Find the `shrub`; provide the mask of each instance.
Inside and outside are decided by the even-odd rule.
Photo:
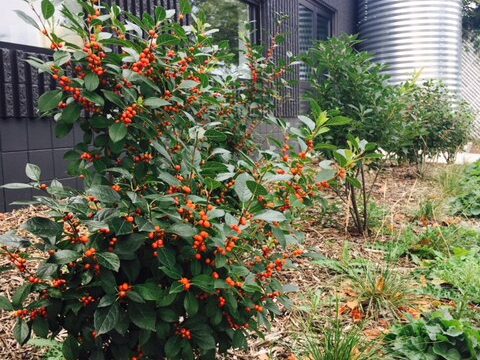
[[[396,108],[398,104],[396,100],[397,89],[388,84],[389,77],[384,74],[385,66],[374,63],[372,55],[366,52],[356,50],[356,46],[360,43],[356,36],[343,36],[318,43],[301,58],[311,69],[311,81],[312,90],[308,92],[307,98],[316,101],[322,109],[336,110],[353,121],[346,129],[333,130],[329,135],[333,140],[333,144],[346,144],[348,135],[376,143],[381,147],[387,147],[391,140],[394,121],[398,111]]]
[[[454,161],[457,152],[463,148],[469,140],[474,117],[473,113],[468,104],[459,100],[443,83],[431,80],[420,85],[410,84],[403,85],[411,88],[409,91],[404,91],[403,100],[406,106],[398,128],[399,146],[395,151],[401,160],[406,160],[412,163],[423,164],[427,157],[436,157],[443,154],[448,162]]]
[[[45,256],[37,271],[29,261],[29,252],[21,249],[26,242],[13,233],[1,237],[2,251],[20,271],[25,281],[10,300],[0,296],[0,308],[15,311],[17,322],[14,332],[18,341],[23,345],[34,332],[37,336],[53,338],[60,333],[67,335],[62,347],[64,358],[119,359],[191,359],[195,358],[214,359],[216,352],[243,346],[250,331],[260,332],[273,316],[280,313],[289,289],[279,282],[277,275],[304,251],[294,246],[302,237],[291,227],[297,210],[311,204],[318,188],[312,168],[314,138],[328,129],[330,118],[310,120],[314,126],[298,130],[273,117],[272,100],[275,96],[275,84],[284,71],[273,64],[274,43],[266,58],[262,50],[247,44],[252,81],[243,81],[223,73],[222,60],[224,53],[207,35],[212,32],[200,21],[192,26],[182,26],[173,20],[173,11],[157,7],[154,16],[145,14],[142,19],[121,11],[118,6],[99,6],[97,1],[78,1],[82,11],[74,13],[65,7],[60,11],[67,21],[62,25],[81,38],[82,46],[67,42],[49,30],[58,12],[50,0],[44,0],[38,25],[52,42],[53,61],[30,60],[31,64],[51,75],[60,87],[41,96],[39,106],[42,113],[55,117],[57,136],[66,135],[78,123],[84,132],[83,142],[66,154],[70,171],[84,179],[86,191],[71,190],[55,180],[49,186],[41,182],[41,171],[36,165],[27,165],[28,184],[9,184],[6,188],[31,188],[45,192],[35,198],[35,203],[50,208],[50,218],[33,217],[23,227],[43,241],[35,245]],[[274,149],[255,153],[253,159],[247,153],[256,149],[249,137],[254,126],[266,120],[288,131],[280,152]],[[181,1],[180,20],[191,11],[189,2]],[[301,153],[293,152],[293,141],[299,144]],[[322,176],[323,185],[330,179]],[[35,21],[23,13],[30,23]]]
[[[435,312],[424,319],[416,320],[410,319],[410,323],[403,325],[397,325],[387,337],[392,356],[399,359],[441,360],[442,359],[473,359],[478,357],[480,353],[480,331],[476,328],[466,321],[453,318],[447,310]]]

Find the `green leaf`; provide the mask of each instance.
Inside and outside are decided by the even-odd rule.
[[[122,140],[127,136],[128,132],[128,130],[125,124],[121,123],[115,123],[109,127],[109,133],[110,139],[114,142],[118,142]]]
[[[99,200],[100,202],[105,203],[113,204],[119,202],[121,198],[120,195],[109,186],[105,185],[97,185],[93,186],[87,190],[87,194],[92,196]]]
[[[206,274],[200,274],[200,275],[193,277],[192,282],[191,280],[192,285],[193,285],[208,293],[212,293],[214,290],[214,281],[212,277]]]
[[[14,309],[14,308],[8,299],[4,296],[0,296],[0,310],[11,311],[15,310]]]
[[[161,299],[165,294],[165,293],[159,285],[155,283],[151,282],[149,283],[141,284],[135,286],[135,290],[141,295],[144,300],[149,301],[157,301]]]
[[[55,222],[47,218],[41,217],[33,217],[26,222],[22,227],[34,235],[38,236],[43,239],[47,238],[53,245],[56,237],[62,234],[63,230],[63,224]]]
[[[199,83],[193,80],[183,80],[178,86],[179,89],[191,89],[196,87],[200,84]]]
[[[167,340],[165,344],[165,355],[166,353],[167,358],[172,359],[176,358],[179,353],[181,349],[181,340],[178,336],[174,335]]]
[[[53,15],[55,12],[55,8],[53,4],[50,0],[42,0],[41,6],[42,12],[44,19],[48,19],[53,16]]]
[[[47,319],[43,318],[44,317],[39,317],[32,322],[32,329],[37,336],[41,338],[47,338],[49,333],[49,325]]]
[[[79,355],[79,345],[77,341],[74,336],[70,335],[65,340],[62,346],[62,353],[66,360],[74,360],[78,359]]]
[[[207,327],[206,326],[207,330],[197,331],[193,330],[192,333],[193,338],[195,342],[199,347],[200,349],[204,350],[208,350],[215,349],[216,347],[216,343],[215,339],[212,334],[213,332]]]
[[[18,308],[22,307],[23,303],[30,293],[32,287],[30,283],[27,283],[17,288],[12,298],[12,304],[14,308]]]
[[[57,264],[67,264],[73,262],[82,256],[81,255],[81,254],[75,251],[71,250],[61,250],[56,252],[53,258],[53,261]]]
[[[192,226],[188,224],[174,224],[168,228],[168,232],[176,234],[182,237],[187,239],[191,238],[195,235],[197,234],[197,230]]]
[[[132,302],[128,306],[128,314],[132,322],[137,326],[142,329],[148,330],[155,331],[156,318],[156,314],[154,309],[152,305],[146,304],[140,304]]]
[[[31,245],[30,241],[27,240],[19,236],[12,232],[11,232],[1,235],[0,236],[0,244],[7,247],[14,248],[27,247]]]
[[[80,117],[82,109],[82,108],[83,107],[75,102],[71,102],[65,109],[62,113],[61,118],[62,121],[67,124],[74,124]]]
[[[120,265],[120,260],[118,256],[116,254],[108,252],[104,252],[106,253],[98,253],[97,256],[98,263],[102,266],[108,269],[118,272]]]
[[[286,248],[287,244],[287,241],[284,233],[281,229],[276,227],[272,227],[272,230],[273,234],[279,242],[282,247],[285,248]]]
[[[180,0],[180,13],[186,15],[191,14],[192,12],[192,8],[191,1],[189,0]]]
[[[171,103],[161,98],[157,98],[151,97],[153,98],[148,98],[144,101],[144,105],[153,109],[158,108],[165,106],[171,105]]]
[[[299,118],[298,119],[306,125],[310,131],[314,131],[316,127],[316,125],[314,121],[307,117],[302,115],[301,115],[297,117]]]
[[[246,349],[248,345],[246,337],[242,330],[238,330],[234,332],[234,333],[232,341],[232,346],[236,349]]]
[[[116,218],[111,221],[110,228],[116,235],[128,235],[132,233],[133,231],[133,225],[122,218]],[[129,246],[123,241],[122,240],[116,248],[117,250],[122,249],[123,249],[127,246]]]
[[[59,103],[62,101],[63,95],[62,91],[60,90],[53,90],[45,93],[41,95],[38,101],[38,106],[40,111],[44,113],[52,110],[58,107]]]
[[[190,317],[196,315],[199,309],[199,303],[196,297],[193,293],[189,292],[187,292],[187,293],[184,300],[184,307]]]
[[[278,211],[272,210],[266,210],[254,216],[254,219],[259,220],[261,220],[269,222],[282,222],[286,220],[286,218],[284,214]]]
[[[144,234],[139,233],[131,234],[133,230],[130,223],[117,219],[123,223],[118,228],[114,225],[114,233],[118,235],[120,234],[125,235],[124,233],[131,235],[120,240],[115,249],[115,251],[122,259],[126,255],[132,255],[143,245],[147,238],[148,237]]]
[[[69,53],[65,51],[56,51],[53,55],[55,65],[59,66],[59,67],[70,61],[71,57],[70,53]]]
[[[38,166],[33,164],[27,163],[26,166],[25,171],[28,178],[32,180],[37,182],[40,181],[41,171],[41,170]]]
[[[14,328],[14,337],[16,340],[20,345],[24,345],[28,340],[30,338],[31,330],[27,323],[22,319],[18,318]]]
[[[246,184],[248,188],[252,193],[255,196],[268,195],[268,193],[267,189],[260,184],[254,181],[247,181]]]
[[[104,101],[103,97],[98,94],[94,92],[84,91],[84,97],[85,97],[89,100],[97,105],[102,106],[104,105]]]
[[[111,91],[106,90],[102,90],[102,91],[107,99],[108,100],[118,106],[124,109],[125,105],[121,98],[115,93]]]
[[[91,72],[89,73],[88,73],[84,80],[85,82],[85,86],[87,90],[92,91],[96,90],[98,87],[100,82],[99,79],[98,75],[92,72]]]
[[[31,189],[33,186],[29,184],[21,183],[11,183],[7,184],[0,186],[0,188],[16,190],[21,189]]]
[[[223,142],[227,140],[227,135],[224,133],[214,129],[210,129],[205,132],[205,136],[206,136],[208,140],[216,142]]]
[[[248,201],[252,198],[253,195],[247,185],[247,181],[253,181],[253,177],[246,173],[242,173],[236,178],[236,182],[234,188],[234,190],[238,197],[240,201],[244,203]]]
[[[15,13],[26,23],[34,27],[40,31],[41,31],[40,27],[35,20],[24,12],[20,10],[14,10]]]
[[[116,325],[118,321],[119,317],[119,305],[115,302],[109,307],[98,308],[95,312],[94,317],[94,326],[98,334],[99,335],[107,333],[113,329]]]

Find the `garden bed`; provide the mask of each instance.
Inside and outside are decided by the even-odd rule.
[[[425,291],[430,281],[426,276],[414,275],[420,266],[409,257],[401,256],[392,263],[392,270],[399,273],[403,279],[411,279],[412,294],[396,315],[384,313],[366,314],[364,310],[359,311],[358,297],[360,292],[354,281],[332,270],[332,266],[324,266],[326,260],[345,261],[345,256],[352,261],[363,259],[376,264],[385,264],[388,244],[398,241],[398,236],[410,227],[420,233],[427,228],[444,227],[461,223],[466,227],[477,227],[475,222],[437,212],[435,220],[420,213],[426,201],[442,201],[445,197],[443,185],[438,182],[439,173],[445,171],[443,166],[430,166],[422,178],[416,175],[416,169],[411,167],[394,167],[384,170],[379,177],[373,191],[375,209],[372,213],[373,231],[370,237],[351,236],[345,229],[345,218],[342,207],[331,200],[329,209],[325,215],[320,208],[312,208],[306,213],[299,226],[306,234],[305,248],[311,254],[299,261],[297,269],[289,269],[284,274],[285,282],[296,284],[300,291],[292,296],[294,307],[276,319],[264,338],[251,341],[248,352],[232,352],[224,358],[231,359],[288,359],[303,358],[306,345],[305,332],[306,319],[313,322],[316,328],[328,327],[339,309],[341,324],[345,329],[360,328],[364,337],[370,341],[390,332],[391,325],[405,321],[408,313],[416,318],[443,306],[455,307],[455,302],[450,299],[437,298]],[[30,347],[19,348],[12,336],[14,320],[9,313],[3,312],[0,325],[0,357],[5,360],[22,359],[40,359],[44,350]],[[0,215],[0,232],[4,233],[17,228],[33,215],[43,215],[42,209],[28,208]],[[21,279],[14,271],[3,273],[0,282],[1,293],[10,298],[14,289],[21,283]],[[320,301],[320,306],[315,314],[311,314],[312,299],[315,295]],[[472,306],[472,312],[479,314],[479,309]],[[321,330],[315,335],[323,336]]]

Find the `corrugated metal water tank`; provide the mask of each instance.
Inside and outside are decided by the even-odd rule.
[[[363,41],[361,50],[366,50],[374,54],[377,61],[387,64],[394,83],[403,82],[411,78],[414,72],[421,71],[421,79],[437,79],[442,80],[453,90],[459,92],[461,88],[462,18],[462,0],[359,0],[359,27],[360,37]]]

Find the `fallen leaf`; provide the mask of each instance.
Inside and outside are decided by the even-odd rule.
[[[366,337],[370,340],[374,340],[383,335],[384,331],[382,329],[378,328],[374,328],[372,329],[368,329],[364,330],[364,333]]]
[[[354,322],[355,323],[361,322],[364,318],[364,314],[360,308],[358,307],[354,309],[353,308],[351,315]]]
[[[358,307],[359,305],[358,301],[356,300],[352,300],[354,301],[347,302],[346,305],[348,308],[352,310]]]

